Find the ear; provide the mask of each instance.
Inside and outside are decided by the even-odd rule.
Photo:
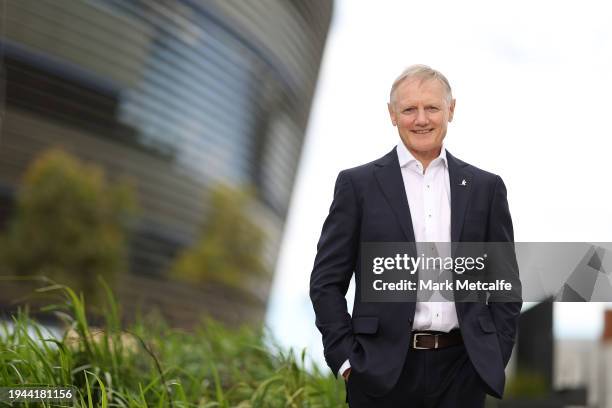
[[[449,108],[449,117],[448,122],[451,122],[453,118],[454,114],[455,105],[456,101],[456,99],[452,99]]]
[[[387,104],[391,121],[393,126],[396,126],[397,124],[397,118],[396,113],[394,109],[394,106],[390,103]]]

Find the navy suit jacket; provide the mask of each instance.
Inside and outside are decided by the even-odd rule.
[[[333,202],[322,229],[310,282],[310,295],[316,315],[316,325],[322,334],[325,359],[335,376],[346,358],[352,363],[351,381],[371,396],[382,396],[393,388],[401,373],[407,353],[415,310],[415,302],[363,302],[360,298],[361,242],[415,242],[410,212],[397,155],[395,148],[380,159],[367,164],[340,172],[336,182]],[[454,157],[447,151],[451,198],[451,242],[513,242],[513,228],[506,195],[506,188],[500,177],[477,168]],[[505,380],[504,370],[513,349],[521,303],[468,303],[456,302],[457,315],[466,350],[473,365],[488,387],[487,392],[499,398],[503,395]],[[352,274],[355,273],[356,292],[352,317],[348,313],[345,297]],[[462,180],[466,180],[466,186],[461,186]]]

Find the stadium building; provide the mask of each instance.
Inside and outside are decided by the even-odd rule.
[[[332,0],[315,2],[291,0],[234,1],[216,0],[101,0],[65,1],[43,0],[4,1],[0,22],[2,69],[0,141],[0,225],[6,225],[20,180],[29,163],[44,150],[57,145],[84,160],[102,166],[110,177],[127,176],[135,181],[141,209],[130,246],[131,281],[127,285],[151,285],[147,292],[155,295],[160,307],[168,307],[162,296],[190,299],[189,288],[173,290],[155,285],[166,273],[177,252],[193,243],[206,210],[202,192],[216,183],[253,188],[258,199],[253,218],[266,230],[265,261],[271,271],[275,264],[332,12]],[[259,303],[245,307],[261,319],[272,276],[252,288]],[[202,304],[203,308],[224,308],[224,302]],[[233,308],[237,320],[253,317]],[[233,300],[225,294],[226,303]]]

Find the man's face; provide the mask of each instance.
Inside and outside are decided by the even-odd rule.
[[[422,80],[416,77],[402,81],[396,89],[394,100],[388,105],[390,117],[393,124],[397,126],[400,137],[410,152],[417,158],[434,156],[438,154],[446,135],[448,122],[452,121],[455,104],[455,100],[449,101],[443,84],[435,79]]]

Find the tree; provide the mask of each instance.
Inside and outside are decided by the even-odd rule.
[[[195,283],[211,281],[237,288],[243,288],[250,278],[263,275],[267,272],[262,259],[262,252],[265,236],[263,231],[257,224],[252,221],[252,216],[249,212],[249,207],[252,202],[252,197],[244,191],[220,185],[211,189],[209,196],[209,210],[198,239],[194,245],[181,253],[171,268],[171,274],[177,278]]]
[[[3,262],[8,271],[20,276],[43,275],[82,291],[91,297],[97,295],[97,275],[102,276],[107,282],[112,283],[116,275],[127,269],[127,223],[136,209],[133,188],[125,181],[112,186],[99,167],[84,164],[62,150],[52,149],[41,154],[27,169],[17,195],[15,212],[10,222],[4,241]]]

